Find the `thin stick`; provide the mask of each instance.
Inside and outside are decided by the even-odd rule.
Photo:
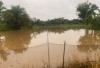
[[[65,48],[66,42],[64,42],[64,46],[63,55],[63,59],[62,68],[64,68],[65,64]]]
[[[48,32],[47,33],[47,37],[48,49],[48,68],[50,68],[50,54],[49,43]]]

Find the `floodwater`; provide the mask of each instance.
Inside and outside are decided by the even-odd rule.
[[[96,61],[100,55],[100,31],[84,29],[85,28],[47,28],[43,29],[33,30],[28,30],[10,31],[6,31],[0,32],[0,68],[43,68],[47,67],[51,68],[55,68],[62,65],[63,59],[63,53],[64,45],[64,41],[66,42],[65,49],[65,63],[68,65],[75,62],[84,62],[88,60],[89,61]]]

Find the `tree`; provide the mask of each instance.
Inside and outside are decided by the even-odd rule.
[[[98,10],[98,6],[94,4],[87,2],[83,2],[85,3],[81,3],[77,6],[77,10],[79,18],[81,18],[84,22],[85,20],[86,25],[87,24],[90,22],[88,20],[87,22],[88,18],[94,18],[96,14],[96,12],[94,11]]]
[[[2,15],[3,17],[3,12],[5,8],[3,5],[3,3],[4,2],[0,1],[0,22],[1,22],[3,18]]]
[[[30,20],[30,19],[28,15],[25,11],[24,8],[19,7],[21,6],[12,6],[11,9],[6,10],[4,13],[4,20],[8,27],[10,27],[16,29],[20,29],[20,27],[28,24]]]
[[[93,29],[100,29],[100,17],[98,13],[98,17],[97,15],[93,20],[93,24],[92,25]]]

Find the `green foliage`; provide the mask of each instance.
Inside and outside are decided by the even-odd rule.
[[[3,2],[1,0],[0,2],[0,24],[2,22],[3,18],[3,12],[4,12],[6,8],[3,6]]]
[[[86,26],[90,25],[90,28],[95,29],[100,29],[100,11],[97,5],[87,2],[83,2],[85,3],[80,3],[77,8],[77,10],[79,18],[80,18],[88,25]],[[99,15],[95,12],[95,11],[99,11]]]
[[[49,25],[56,25],[69,24],[81,24],[82,22],[82,20],[76,19],[70,20],[62,18],[57,18],[55,19],[54,19],[46,21],[46,24]]]
[[[50,25],[54,24],[52,25],[58,25],[65,24],[65,19],[63,18],[54,18],[56,19],[49,20],[46,22]],[[68,21],[67,19],[66,21]]]
[[[32,28],[34,26],[43,27],[48,26],[46,27],[57,26],[59,27],[60,26],[66,27],[67,26],[79,25],[77,26],[85,24],[84,23],[84,21],[87,25],[89,24],[92,28],[96,29],[100,28],[99,25],[100,27],[100,11],[98,16],[95,11],[97,11],[95,10],[99,11],[99,9],[97,5],[87,2],[81,3],[77,6],[77,12],[80,19],[75,19],[71,20],[62,18],[64,17],[60,18],[57,18],[45,21],[39,19],[33,18],[32,20],[26,12],[25,9],[19,6],[12,6],[11,9],[7,9],[3,6],[3,2],[1,0],[0,2],[0,28],[6,30],[6,28],[11,29],[20,29],[24,27],[24,28],[28,27],[26,28]],[[1,23],[6,25],[4,26],[5,25],[1,25],[2,24]]]
[[[41,26],[45,25],[45,22],[39,19],[35,19],[34,24],[35,25]]]
[[[100,29],[100,16],[98,16],[94,18],[93,23],[94,21],[93,25],[93,29]]]
[[[67,20],[69,19],[59,18],[54,18],[56,19],[46,20],[48,21],[43,21],[39,19],[35,19],[33,22],[33,25],[40,26],[51,26],[55,25],[56,27],[56,25],[69,24],[82,24],[83,22],[83,21],[79,19]]]
[[[74,19],[69,21],[70,23],[68,24],[84,24],[82,20],[78,19]]]
[[[98,6],[94,4],[87,2],[83,2],[85,3],[80,3],[77,8],[77,10],[79,18],[80,18],[85,21],[86,24],[88,24],[87,21],[87,19],[91,17],[94,18],[96,14],[96,12],[94,11],[98,10]]]
[[[7,25],[9,27],[16,29],[20,29],[21,26],[26,25],[27,25],[30,19],[29,18],[28,14],[25,12],[24,8],[22,8],[19,6],[12,6],[11,9],[6,10],[4,13],[3,18],[4,16],[4,21]]]
[[[0,24],[0,31],[3,30],[3,31],[7,30],[6,25],[7,24]]]

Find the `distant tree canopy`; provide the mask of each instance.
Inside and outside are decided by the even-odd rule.
[[[82,23],[81,20],[77,19],[70,20],[62,18],[57,18],[55,19],[54,19],[46,21],[47,23],[48,24],[55,25],[68,24],[78,24]]]
[[[69,24],[82,24],[83,23],[82,20],[78,19],[68,20],[69,19],[60,18],[57,18],[49,20],[45,21],[41,21],[40,19],[35,19],[34,24],[34,25],[45,26],[56,25]]]

